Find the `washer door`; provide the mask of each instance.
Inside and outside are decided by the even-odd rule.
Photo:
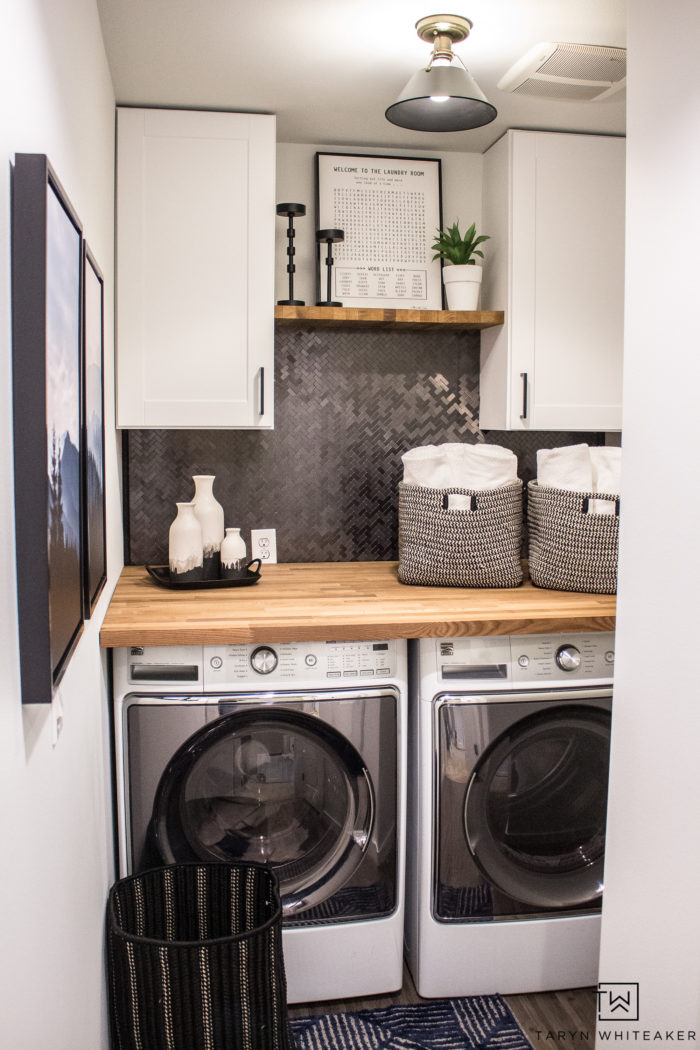
[[[468,782],[464,803],[464,829],[471,856],[493,887],[524,903],[545,908],[578,907],[602,895],[611,715],[604,709],[571,704],[535,713],[513,724],[484,751]]]
[[[161,777],[154,801],[151,835],[163,862],[202,860],[207,861],[252,860],[270,864],[278,874],[284,913],[291,914],[324,901],[349,879],[361,861],[372,834],[375,806],[371,778],[358,752],[340,732],[309,714],[272,707],[238,711],[218,719],[190,737],[177,751]]]

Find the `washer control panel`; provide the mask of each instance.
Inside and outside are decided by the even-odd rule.
[[[348,642],[328,642],[253,644],[226,646],[205,646],[203,668],[205,690],[220,690],[243,683],[263,686],[266,681],[305,681],[315,684],[342,683],[348,686],[359,680],[372,681],[391,678],[397,673],[396,641],[352,641]]]

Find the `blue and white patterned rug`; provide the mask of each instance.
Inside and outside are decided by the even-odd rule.
[[[290,1022],[297,1050],[531,1050],[530,1044],[502,998],[498,995],[435,1000],[419,1004],[399,1005],[355,1012],[292,1018]]]

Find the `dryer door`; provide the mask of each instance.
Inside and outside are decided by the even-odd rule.
[[[610,732],[610,699],[592,690],[586,700],[560,694],[549,699],[531,702],[524,696],[514,703],[503,695],[470,703],[459,697],[447,697],[438,707],[438,796],[436,818],[437,845],[434,908],[437,920],[451,922],[528,918],[551,913],[578,912],[599,907],[603,883]]]
[[[479,760],[467,786],[464,805],[464,829],[471,855],[494,887],[525,903],[545,908],[568,908],[590,902],[602,894],[610,731],[610,715],[605,711],[581,705],[572,705],[541,711],[519,721],[490,745]]]
[[[274,707],[238,708],[195,733],[177,750],[161,777],[154,802],[151,835],[163,862],[202,860],[206,861],[249,860],[271,864],[279,877],[285,917],[310,908],[327,898],[347,882],[362,860],[373,833],[375,802],[370,775],[358,751],[340,731],[308,713]]]

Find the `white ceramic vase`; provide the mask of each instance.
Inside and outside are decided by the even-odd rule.
[[[220,555],[221,561],[221,579],[236,579],[245,575],[247,555],[245,542],[240,534],[240,528],[226,528],[224,539],[221,545]]]
[[[463,265],[450,265],[443,268],[443,282],[445,289],[448,310],[478,310],[479,295],[483,271],[482,267],[475,265],[465,264]]]
[[[224,512],[222,507],[213,495],[214,475],[195,475],[193,479],[195,486],[195,493],[193,501],[195,515],[201,527],[203,547],[203,576],[205,580],[219,578],[220,570],[220,549],[224,534]]]
[[[193,503],[176,502],[177,514],[169,529],[169,564],[171,579],[178,582],[200,581],[203,577],[203,546],[201,525],[195,515]]]

